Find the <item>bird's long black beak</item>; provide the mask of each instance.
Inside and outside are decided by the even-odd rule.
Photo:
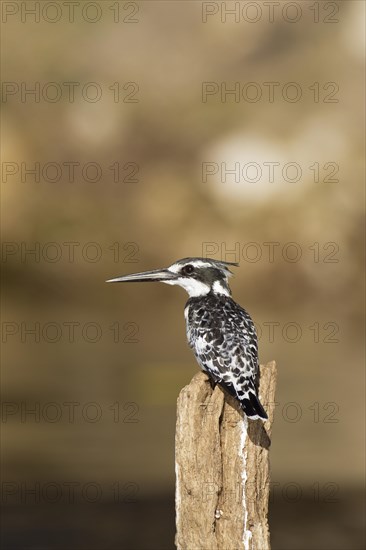
[[[124,282],[162,282],[174,280],[177,278],[177,275],[167,269],[157,270],[136,273],[111,279],[105,282],[111,283]]]

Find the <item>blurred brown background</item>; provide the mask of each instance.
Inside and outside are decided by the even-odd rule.
[[[105,278],[165,266],[182,257],[204,255],[241,263],[232,280],[233,297],[251,313],[259,328],[261,362],[277,359],[279,371],[276,412],[271,458],[273,488],[270,521],[273,549],[355,550],[363,547],[364,389],[362,268],[363,264],[364,30],[364,3],[359,1],[329,2],[105,2],[2,2],[2,162],[3,248],[2,381],[2,461],[3,547],[7,549],[169,549],[174,547],[174,438],[176,397],[198,368],[186,343],[183,310],[185,293],[164,285],[106,286]]]

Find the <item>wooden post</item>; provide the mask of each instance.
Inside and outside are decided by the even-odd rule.
[[[191,382],[180,393],[177,404],[176,445],[176,545],[179,550],[270,550],[268,519],[269,473],[269,452],[271,428],[273,420],[276,377],[276,365],[274,361],[260,367],[260,398],[270,418],[266,422],[247,420],[236,401],[217,385],[213,391],[207,376],[201,372],[194,376]]]

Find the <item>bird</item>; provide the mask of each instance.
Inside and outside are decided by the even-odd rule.
[[[248,312],[232,299],[228,280],[233,274],[229,269],[240,264],[208,258],[190,257],[176,261],[167,268],[130,274],[107,280],[108,283],[132,282],[160,282],[170,285],[177,285],[185,289],[189,296],[184,311],[188,344],[192,349],[200,367],[208,376],[213,387],[217,384],[237,400],[248,419],[265,421],[268,417],[259,399],[258,392],[259,375],[258,358],[258,343],[255,325]]]

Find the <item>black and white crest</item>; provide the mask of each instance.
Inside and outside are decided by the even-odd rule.
[[[229,268],[238,264],[203,258],[185,258],[176,262],[165,269],[138,273],[113,279],[107,282],[132,282],[157,281],[172,285],[179,285],[187,291],[190,297],[185,308],[185,313],[188,343],[193,350],[199,365],[206,372],[213,382],[221,386],[239,401],[243,410],[249,418],[266,420],[267,416],[259,400],[257,392],[258,384],[258,348],[255,326],[249,314],[232,299],[228,279],[232,274]]]

